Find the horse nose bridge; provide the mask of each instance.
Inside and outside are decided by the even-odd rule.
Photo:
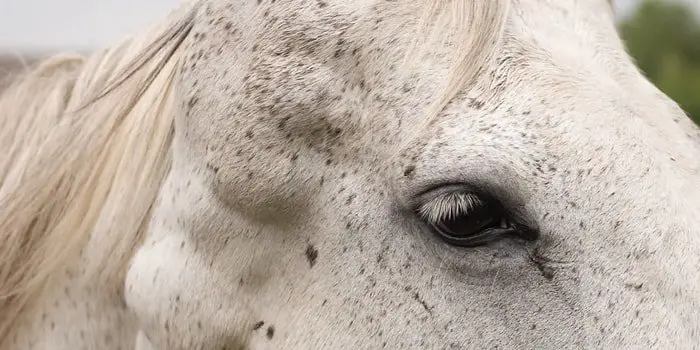
[[[584,247],[581,263],[584,289],[603,291],[590,301],[605,306],[598,309],[593,309],[591,315],[610,320],[609,329],[616,329],[624,324],[630,324],[655,331],[654,338],[665,337],[670,344],[689,343],[700,344],[700,238],[700,225],[697,220],[700,212],[694,204],[700,199],[697,193],[680,193],[673,190],[674,178],[661,179],[655,175],[630,185],[620,182],[599,192],[589,192],[588,203],[583,205],[586,212],[575,216],[591,218],[580,225],[577,221],[570,224],[581,227],[586,238],[581,241]]]
[[[554,186],[550,196],[558,201],[551,205],[567,215],[563,217],[547,216],[545,226],[581,233],[573,249],[579,249],[581,288],[585,292],[584,303],[590,302],[590,313],[596,326],[606,321],[605,331],[618,330],[620,334],[655,340],[667,345],[700,344],[700,228],[700,198],[699,145],[689,139],[683,125],[677,124],[666,109],[653,107],[655,101],[643,101],[641,108],[634,105],[638,103],[613,87],[612,89],[588,90],[569,100],[571,117],[561,124],[552,124],[551,149],[559,162],[555,176],[565,176],[563,187]]]
[[[596,271],[606,271],[607,277],[600,277],[620,292],[619,302],[646,308],[649,319],[644,322],[657,325],[659,334],[676,335],[670,338],[682,338],[691,339],[696,343],[700,342],[700,252],[700,208],[697,204],[700,200],[700,178],[685,170],[674,161],[647,146],[637,146],[635,155],[624,157],[601,153],[596,164],[598,170],[579,184],[587,188],[588,217],[595,223],[586,227],[590,250],[597,252],[590,258]]]
[[[634,271],[634,275],[641,277],[631,290],[627,281],[624,286],[633,299],[640,289],[652,305],[648,305],[652,316],[660,318],[656,321],[662,328],[662,332],[673,334],[678,338],[692,339],[692,343],[696,344],[700,343],[700,268],[700,232],[696,224],[692,224],[689,216],[692,212],[678,212],[675,216],[670,212],[678,210],[671,210],[650,216],[646,234],[638,235],[636,239],[643,242],[638,249],[629,250],[633,258],[628,262],[633,265],[624,268]]]
[[[609,160],[598,165],[600,172],[583,185],[595,190],[588,192],[590,201],[597,202],[593,215],[608,215],[612,218],[613,232],[621,226],[625,235],[658,256],[660,261],[675,262],[679,267],[692,262],[696,268],[694,282],[700,283],[700,254],[692,252],[700,252],[700,206],[696,205],[700,200],[700,176],[677,164],[675,160],[662,153],[648,150],[648,147],[642,147],[638,153],[623,157],[610,155]]]

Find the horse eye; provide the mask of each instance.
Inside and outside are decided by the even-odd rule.
[[[427,200],[417,209],[418,215],[429,224],[437,235],[449,244],[466,247],[481,245],[512,235],[528,238],[529,232],[522,234],[527,231],[511,223],[507,218],[503,209],[497,201],[468,191],[448,191],[443,190],[428,196]]]

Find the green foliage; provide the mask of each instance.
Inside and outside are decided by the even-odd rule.
[[[639,7],[638,11],[620,25],[620,32],[627,45],[629,53],[633,56],[639,67],[649,78],[656,85],[679,104],[696,122],[700,124],[700,23],[685,5],[673,1],[655,0],[647,0]]]

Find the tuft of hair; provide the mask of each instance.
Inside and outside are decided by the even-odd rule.
[[[102,50],[88,57],[61,55],[50,58],[15,79],[0,95],[0,242],[0,345],[4,342],[18,316],[29,308],[54,275],[69,266],[74,259],[84,259],[89,267],[81,277],[86,279],[101,278],[114,281],[122,274],[131,254],[140,241],[154,201],[170,166],[170,148],[173,130],[172,91],[181,56],[181,44],[190,31],[196,7],[189,4],[175,11],[163,21],[117,45]],[[91,249],[83,249],[88,243]]]
[[[433,43],[450,44],[453,48],[451,62],[448,78],[437,95],[435,100],[427,107],[423,120],[413,129],[415,134],[419,134],[430,124],[458,93],[474,83],[484,68],[493,60],[504,35],[510,4],[509,0],[425,0],[427,7],[417,25],[415,39],[411,48],[407,50],[404,62],[404,67],[413,67],[416,60],[421,59],[432,53],[426,51]],[[409,141],[414,138],[410,136]]]
[[[472,83],[487,63],[494,59],[494,55],[504,35],[510,5],[510,1],[506,0],[476,1],[472,0],[430,0],[429,8],[419,22],[419,38],[427,35],[428,41],[453,39],[454,44],[454,56],[449,78],[443,88],[443,92],[433,104],[430,115],[438,113],[468,84]]]

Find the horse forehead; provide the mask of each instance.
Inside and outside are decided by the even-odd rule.
[[[592,56],[580,59],[586,67],[577,69],[564,59],[550,54],[546,59],[516,50],[504,51],[483,85],[455,99],[434,125],[429,146],[452,145],[441,150],[449,157],[444,161],[451,164],[467,150],[480,153],[488,158],[499,157],[518,163],[522,161],[513,158],[514,154],[535,160],[555,157],[558,161],[574,163],[588,159],[591,154],[599,154],[594,163],[608,161],[602,154],[617,156],[643,149],[651,162],[661,159],[674,161],[670,166],[683,178],[697,178],[700,174],[700,130],[675,103],[656,89],[636,72],[617,77],[607,69],[605,60],[597,61]],[[488,146],[472,148],[473,143]],[[623,61],[621,65],[632,65]]]
[[[626,75],[631,75],[632,64],[624,60],[611,60],[601,64],[600,55],[616,56],[616,50],[620,50],[613,30],[597,28],[605,23],[606,0],[587,0],[582,2],[542,0],[538,1],[515,1],[513,9],[517,20],[511,21],[508,34],[513,41],[535,47],[540,51],[535,54],[518,52],[522,47],[502,52],[502,56],[514,56],[521,69],[510,69],[515,66],[508,60],[500,60],[497,68],[514,78],[497,88],[510,88],[515,91],[529,78],[541,78],[547,72],[541,68],[537,73],[523,68],[536,61],[546,61],[551,66],[568,67],[585,60],[587,69],[600,78],[610,76],[611,71],[624,70]],[[298,7],[289,2],[276,2],[266,5],[291,11],[288,16],[274,16],[282,12],[263,17],[263,22],[275,22],[276,31],[287,34],[309,29],[320,30],[332,30],[336,25],[352,22],[354,26],[375,25],[375,21],[366,21],[361,18],[381,18],[387,21],[400,19],[413,12],[404,10],[379,14],[376,0],[360,1],[310,1],[294,2]],[[553,91],[546,102],[529,101],[523,96],[508,96],[504,103],[514,108],[526,107],[549,111],[553,111],[570,103],[574,89],[566,90],[552,83],[531,85],[530,89],[536,89],[542,92]],[[608,114],[630,114],[629,110],[620,105],[606,104],[594,98],[588,98],[586,102],[588,110],[608,108]],[[204,17],[205,21],[220,18],[241,17],[233,13],[230,6],[214,5],[214,12]],[[548,30],[549,26],[564,20],[571,15],[582,25],[560,27],[559,34]],[[637,115],[654,117],[660,110],[647,101],[646,105],[635,109]],[[559,125],[555,115],[544,115],[540,113],[521,118],[524,123],[536,117]],[[213,47],[231,38],[220,35],[209,35],[203,40],[213,43]],[[686,126],[688,137],[694,138],[697,144],[698,132],[691,126]],[[210,77],[215,80],[232,79],[224,76],[229,70],[221,70],[220,74]],[[350,13],[352,9],[363,10],[353,14],[353,20],[337,14]],[[505,118],[500,121],[491,117],[493,123],[511,123],[513,118]],[[558,15],[546,17],[552,20],[541,19],[544,10]],[[557,48],[560,44],[572,49],[569,54]],[[316,22],[325,25],[315,29],[307,26]],[[397,45],[400,41],[389,40],[383,45]],[[264,36],[271,46],[276,37]],[[619,94],[619,85],[610,87],[614,93]],[[373,38],[367,36],[360,41],[371,42]],[[612,77],[608,83],[620,84]],[[398,118],[409,120],[409,114],[404,117],[400,114]],[[572,37],[581,37],[581,41],[567,39]],[[256,37],[255,43],[266,44]],[[661,101],[664,97],[654,96],[655,100]],[[596,84],[591,79],[588,84],[592,87]],[[293,14],[304,14],[303,19]],[[266,86],[258,86],[259,89],[266,90]],[[339,30],[349,30],[342,25]],[[370,35],[380,35],[369,30]],[[247,52],[253,57],[256,52]],[[597,35],[606,31],[608,35]],[[586,36],[594,31],[596,35]],[[317,57],[321,62],[325,57]],[[483,93],[493,95],[493,91]],[[332,13],[327,16],[323,11]],[[582,11],[570,11],[576,8]],[[556,134],[548,137],[556,138]],[[332,5],[333,10],[327,10]]]

